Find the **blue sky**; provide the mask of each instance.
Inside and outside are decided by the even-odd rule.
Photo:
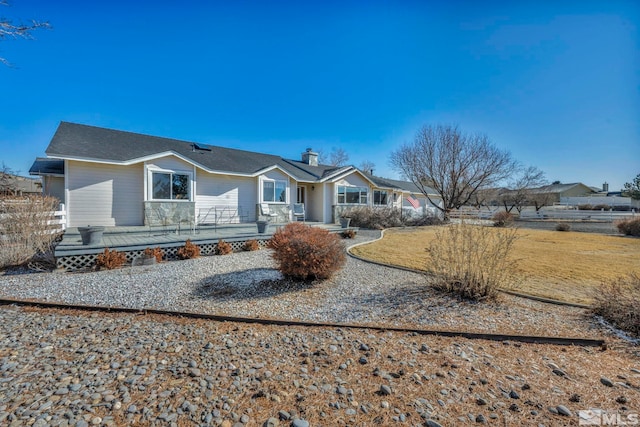
[[[607,180],[614,191],[640,173],[640,3],[633,1],[541,1],[485,2],[476,1],[300,2],[94,1],[13,0],[10,7],[0,7],[0,15],[15,20],[49,20],[54,29],[35,33],[36,40],[0,40],[0,54],[15,66],[0,66],[0,161],[25,175],[35,157],[42,155],[61,120],[269,153],[297,159],[308,146],[329,153],[333,147],[344,148],[355,166],[366,160],[375,163],[377,176],[398,177],[388,164],[389,152],[412,139],[422,124],[458,124],[464,131],[485,133],[499,147],[510,151],[517,160],[545,171],[548,179],[599,186]]]

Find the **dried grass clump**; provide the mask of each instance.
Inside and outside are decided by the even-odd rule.
[[[126,262],[126,258],[125,254],[116,250],[111,250],[111,251],[107,248],[105,248],[104,252],[98,255],[96,259],[96,267],[98,270],[103,269],[111,270],[114,269],[119,268]]]
[[[163,251],[160,247],[155,247],[157,248],[146,248],[143,252],[143,256],[148,259],[155,258],[156,262],[158,263],[162,262],[164,256],[164,252]]]
[[[567,232],[565,231],[570,231],[571,228],[569,224],[567,223],[558,223],[555,228],[556,231]]]
[[[278,270],[286,277],[299,280],[328,279],[345,264],[346,258],[343,246],[338,236],[320,228],[312,227],[299,223],[290,223],[277,231],[269,241],[267,245],[273,252],[272,256],[276,262]]]
[[[34,196],[26,197],[12,197],[0,197],[0,269],[11,266],[21,265],[31,260],[34,256],[44,254],[50,251],[59,234],[49,223],[54,218],[53,214],[58,208],[58,199],[51,197]]]
[[[231,244],[221,239],[216,246],[216,247],[215,251],[216,255],[226,255],[232,253],[233,251]]]
[[[492,219],[493,221],[493,225],[496,227],[505,227],[509,225],[513,222],[514,219],[512,214],[508,212],[504,211],[500,211],[493,215]]]
[[[603,283],[594,294],[593,312],[620,329],[640,337],[640,311],[637,310],[640,305],[640,275],[633,273],[617,279],[608,283]]]
[[[177,257],[182,260],[196,258],[200,256],[200,248],[194,244],[188,239],[185,243],[185,245],[179,248],[177,252]]]
[[[471,225],[463,222],[459,224],[453,224],[436,231],[435,236],[428,250],[431,258],[431,263],[427,269],[434,275],[433,286],[437,289],[454,294],[462,298],[476,301],[490,299],[497,296],[498,289],[513,279],[516,265],[509,256],[517,237],[517,230],[512,228],[497,230],[485,227]]]
[[[640,217],[636,217],[638,218],[633,218],[621,220],[616,222],[615,225],[620,232],[626,235],[634,236],[636,237],[640,237]]]
[[[253,239],[245,242],[243,246],[243,250],[246,251],[256,251],[260,249],[260,246],[257,240]]]

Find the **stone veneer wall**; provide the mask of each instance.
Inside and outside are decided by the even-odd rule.
[[[144,204],[144,215],[145,213],[144,225],[149,226],[159,226],[184,223],[191,223],[195,221],[195,202],[147,201]]]

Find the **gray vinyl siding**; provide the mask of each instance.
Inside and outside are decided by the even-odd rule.
[[[44,188],[43,193],[50,196],[55,197],[61,202],[59,203],[65,203],[64,177],[50,176],[43,176],[43,186]]]
[[[235,177],[208,173],[198,169],[196,180],[196,215],[202,223],[214,223],[216,212],[222,212],[222,222],[252,222],[256,220],[257,186],[257,178],[245,177]],[[234,218],[228,217],[237,210],[238,217]]]
[[[69,226],[73,227],[90,225],[113,226],[143,225],[144,165],[140,164],[129,166],[120,166],[86,162],[68,161],[66,170],[68,191],[67,207],[69,219]]]

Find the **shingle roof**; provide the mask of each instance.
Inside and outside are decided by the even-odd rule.
[[[126,164],[134,163],[164,153],[174,153],[210,171],[247,175],[253,175],[262,170],[275,166],[279,167],[300,181],[315,182],[325,180],[357,169],[352,166],[343,166],[339,167],[328,165],[313,166],[298,160],[285,159],[275,155],[254,152],[148,135],[66,122],[61,122],[46,151],[49,158],[37,158],[30,170],[30,174],[64,174],[64,163],[62,159],[73,159]],[[413,183],[377,177],[361,172],[380,188],[396,188],[400,190],[415,193],[421,192]]]
[[[299,161],[289,160],[273,155],[179,140],[66,122],[61,122],[46,151],[47,155],[51,157],[79,159],[127,164],[162,153],[173,152],[210,171],[215,171],[238,174],[251,175],[270,167],[277,166],[289,173],[301,181],[317,181],[352,167],[340,168],[324,165],[312,166]]]
[[[581,185],[587,188],[591,188],[581,183],[568,183],[566,184],[552,184],[533,189],[534,192],[557,193],[561,193],[577,186]]]
[[[38,157],[34,162],[29,171],[29,175],[64,175],[64,160],[58,159],[42,158]]]
[[[397,189],[408,192],[417,194],[421,194],[421,191],[418,186],[411,182],[391,179],[374,176],[368,173],[361,171],[366,177],[376,184],[379,188],[388,188]],[[436,194],[436,192],[433,188],[429,187],[425,187],[425,190],[430,194]]]

